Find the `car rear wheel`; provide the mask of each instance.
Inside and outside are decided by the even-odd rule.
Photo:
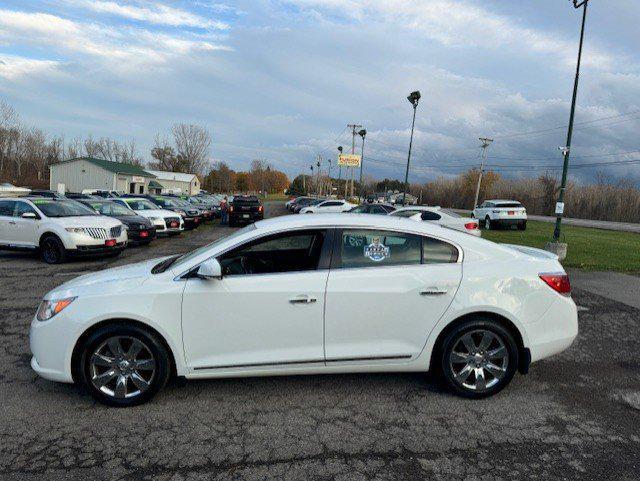
[[[53,235],[48,235],[40,242],[40,251],[43,261],[49,264],[58,264],[63,262],[66,258],[66,252],[63,244],[57,236]]]
[[[478,319],[465,322],[454,329],[445,338],[441,353],[441,368],[445,381],[452,390],[459,395],[470,398],[484,398],[495,394],[504,388],[512,379],[518,364],[518,348],[512,335],[498,323],[489,319]]]
[[[493,226],[491,220],[489,216],[488,216],[485,218],[484,227],[486,230],[491,230]]]
[[[127,407],[141,404],[151,399],[166,383],[171,372],[168,351],[156,336],[136,326],[110,325],[96,330],[83,345],[77,371],[84,386],[97,401],[110,406]]]

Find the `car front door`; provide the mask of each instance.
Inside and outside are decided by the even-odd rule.
[[[271,369],[299,364],[324,363],[323,336],[324,295],[328,274],[332,229],[292,231],[261,238],[247,243],[217,257],[222,267],[222,278],[206,280],[195,278],[188,280],[184,292],[182,312],[183,338],[187,364],[195,370],[212,370],[228,368]]]
[[[460,284],[462,272],[458,249],[450,244],[436,239],[404,232],[378,230],[345,229],[336,232],[332,265],[327,285],[325,324],[325,350],[327,362],[388,361],[409,359],[419,355],[431,330],[450,305]]]
[[[17,245],[27,247],[37,247],[39,240],[39,230],[40,216],[31,205],[23,201],[16,201],[13,216],[14,225],[13,226],[13,232],[14,243]],[[35,215],[35,218],[23,218],[22,215],[26,213],[30,213]]]

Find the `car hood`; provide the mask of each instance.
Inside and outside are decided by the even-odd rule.
[[[64,227],[75,227],[80,228],[84,227],[91,228],[109,228],[118,226],[122,224],[119,220],[105,216],[95,215],[97,216],[82,216],[62,217],[50,218],[55,219],[56,223]]]
[[[152,210],[147,210],[135,211],[140,215],[148,218],[151,217],[180,217],[177,213],[169,210],[163,209],[150,209]]]
[[[127,291],[142,283],[147,278],[151,275],[151,270],[153,266],[170,256],[168,256],[137,263],[104,270],[93,273],[80,276],[63,284],[45,295],[45,299],[57,299],[82,295],[114,293]]]
[[[113,216],[116,218],[126,225],[137,224],[142,224],[148,227],[150,223],[149,223],[148,219],[142,216],[138,215],[129,215],[127,216]]]

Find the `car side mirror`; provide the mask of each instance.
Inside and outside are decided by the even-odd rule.
[[[31,212],[26,212],[22,214],[21,217],[25,219],[34,219],[32,220],[38,219],[38,217],[35,213]]]
[[[212,258],[201,263],[197,270],[196,274],[199,278],[206,279],[222,279],[222,269],[218,259]]]

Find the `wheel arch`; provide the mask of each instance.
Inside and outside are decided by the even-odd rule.
[[[78,359],[82,352],[81,348],[85,341],[90,337],[92,333],[101,328],[107,326],[134,326],[147,331],[156,336],[163,345],[169,354],[170,366],[170,376],[173,377],[177,376],[177,369],[175,355],[170,345],[162,334],[156,329],[150,325],[141,321],[127,318],[115,318],[100,321],[88,327],[77,339],[72,352],[71,359],[71,374],[74,382],[78,382],[79,378],[78,367]]]
[[[480,318],[489,319],[499,324],[513,336],[518,348],[518,371],[523,374],[528,373],[531,357],[530,351],[525,345],[524,339],[520,330],[512,320],[498,313],[489,311],[478,311],[464,314],[448,323],[438,334],[432,348],[429,363],[429,370],[437,369],[439,356],[441,355],[441,351],[444,340],[451,331],[464,322]]]

